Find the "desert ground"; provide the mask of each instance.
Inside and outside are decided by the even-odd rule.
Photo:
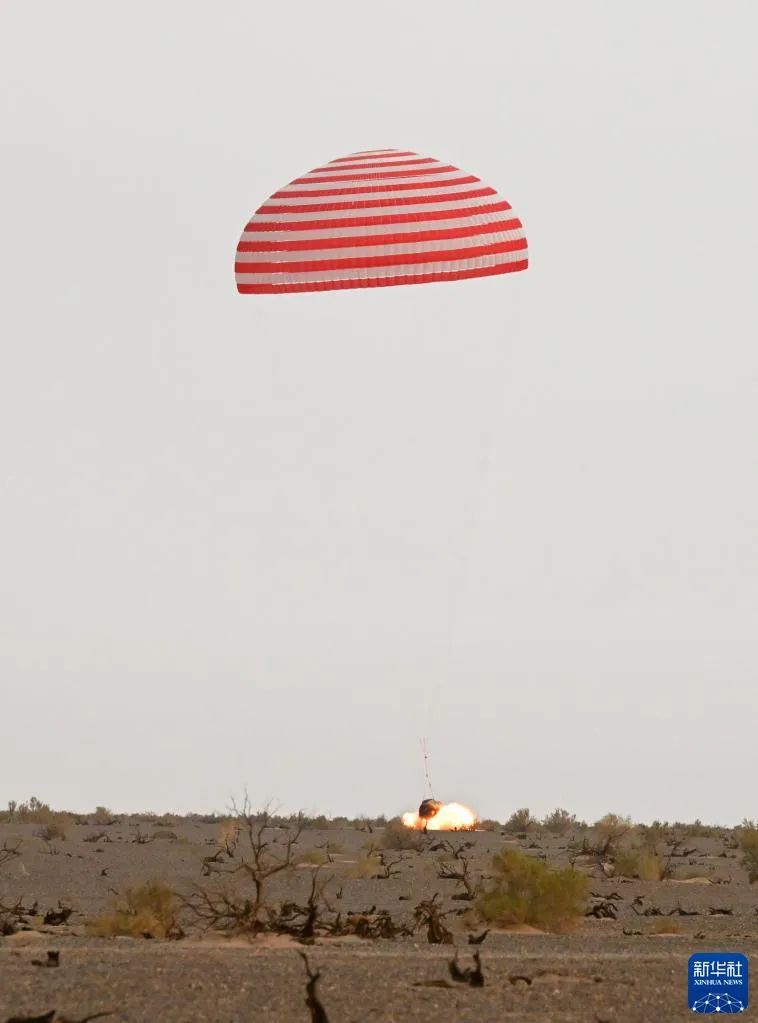
[[[261,864],[290,863],[265,880],[264,915],[252,915],[254,851],[239,821],[143,817],[70,816],[60,826],[14,816],[0,826],[0,1022],[18,1019],[81,1020],[106,1012],[113,1021],[224,1021],[316,1021],[322,1023],[533,1020],[632,1023],[691,1019],[686,996],[686,962],[694,951],[739,951],[758,962],[758,886],[750,884],[735,831],[713,828],[634,830],[614,836],[572,826],[557,835],[534,823],[520,833],[490,822],[488,830],[404,834],[396,823],[308,824],[296,837],[296,826],[267,828]],[[476,910],[478,895],[492,883],[493,855],[514,849],[559,871],[568,868],[587,879],[580,912],[571,925],[503,924],[482,919]],[[127,896],[153,883],[164,896],[155,920]],[[643,880],[634,873],[650,876],[650,855],[663,880]],[[308,1002],[307,971],[317,977]],[[649,855],[639,868],[639,852]]]

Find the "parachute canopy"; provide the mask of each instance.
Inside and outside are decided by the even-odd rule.
[[[239,293],[268,294],[425,283],[495,275],[526,269],[528,264],[527,243],[522,225],[507,201],[476,177],[441,161],[405,150],[385,149],[360,152],[334,160],[296,179],[272,195],[256,212],[247,224],[238,245],[235,266],[237,286]]]

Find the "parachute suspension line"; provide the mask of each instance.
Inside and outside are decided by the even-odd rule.
[[[462,602],[468,579],[472,542],[478,531],[485,488],[490,471],[494,442],[494,427],[491,421],[495,413],[489,413],[480,442],[480,459],[473,490],[464,502],[460,546],[454,563],[447,607],[444,616],[444,636],[442,642],[442,652],[443,662],[438,680],[427,687],[424,716],[425,727],[429,733],[434,734],[439,706],[444,694],[451,694],[455,684],[455,659],[457,630]],[[433,795],[428,769],[427,738],[421,739],[424,761],[425,780],[429,793]]]
[[[493,422],[496,411],[494,408],[485,412],[485,421],[480,441],[478,466],[473,489],[464,504],[461,540],[457,563],[454,569],[447,623],[445,678],[447,688],[452,688],[454,683],[454,667],[456,632],[459,625],[460,613],[469,580],[474,541],[479,533],[486,489],[492,466],[495,428]]]
[[[453,564],[443,643],[443,662],[439,680],[430,689],[427,714],[427,729],[433,733],[433,718],[439,707],[442,692],[450,694],[455,688],[457,677],[455,667],[461,612],[467,587],[470,581],[474,543],[480,531],[481,521],[497,451],[497,416],[499,406],[494,393],[482,400],[482,415],[478,443],[478,463],[471,488],[464,497],[458,547]],[[499,353],[497,349],[487,355],[487,378],[493,380],[502,379]]]
[[[434,800],[434,794],[430,776],[427,740],[426,738],[422,738],[421,743],[422,750],[425,785],[425,795],[428,791],[429,796]]]

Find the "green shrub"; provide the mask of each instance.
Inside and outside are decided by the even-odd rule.
[[[501,925],[528,924],[550,931],[563,932],[575,926],[583,916],[586,902],[587,881],[585,877],[569,868],[555,870],[542,861],[515,850],[505,850],[493,857],[494,885],[477,900],[476,909],[485,921]]]
[[[152,882],[135,889],[128,889],[124,896],[111,913],[102,915],[88,922],[87,929],[90,934],[101,937],[123,936],[161,938],[174,938],[181,937],[182,933],[179,926],[174,892],[166,884]]]

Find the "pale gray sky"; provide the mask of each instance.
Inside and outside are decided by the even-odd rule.
[[[501,819],[522,804],[542,813],[559,804],[591,819],[610,809],[635,816],[733,821],[758,814],[754,790],[758,654],[758,352],[756,348],[757,6],[749,0],[613,2],[305,3],[7,0],[0,8],[0,602],[0,800],[36,795],[64,807],[219,809],[247,783],[252,799],[331,813],[401,812],[423,796],[419,736],[428,735],[436,794]],[[275,189],[314,166],[356,150],[395,146],[432,154],[480,176],[510,200],[526,226],[532,264],[526,273],[460,283],[280,297],[238,296],[232,271],[236,242],[249,213]]]

